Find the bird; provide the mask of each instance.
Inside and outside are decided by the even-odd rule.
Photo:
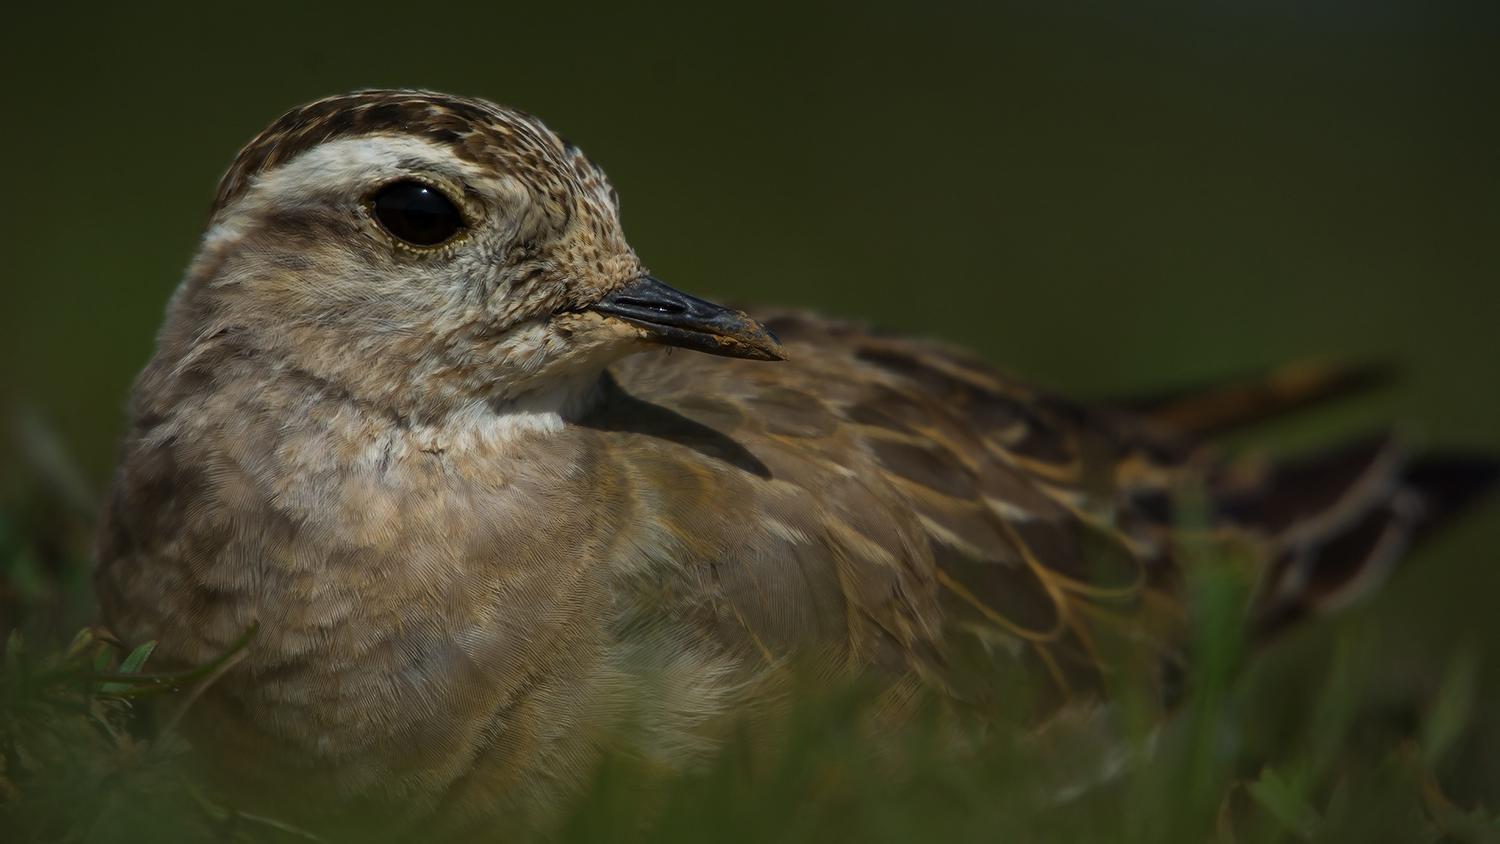
[[[180,727],[213,769],[251,804],[306,819],[334,809],[465,830],[539,821],[559,813],[611,748],[677,767],[711,752],[733,718],[771,696],[794,661],[825,677],[874,677],[897,720],[928,690],[964,713],[1015,712],[1037,719],[1101,696],[1115,642],[1145,655],[1165,707],[1183,663],[1184,536],[1194,531],[1237,543],[1253,561],[1255,588],[1244,615],[1248,634],[1261,637],[1369,594],[1411,546],[1495,487],[1500,464],[1479,454],[1419,454],[1388,433],[1289,458],[1227,459],[1212,444],[1217,435],[1382,381],[1380,370],[1310,363],[1130,400],[1074,402],[954,347],[794,309],[716,305],[667,285],[647,271],[622,234],[618,196],[600,167],[532,116],[479,99],[395,88],[337,95],[288,111],[240,152],[219,185],[199,249],[168,306],[152,358],[134,385],[127,432],[99,524],[95,578],[102,623],[125,643],[158,642],[151,663],[164,671],[211,664],[253,629],[248,645],[187,708]],[[1184,524],[1183,501],[1201,501],[1200,525]]]

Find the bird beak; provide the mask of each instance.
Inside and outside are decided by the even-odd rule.
[[[786,360],[787,353],[774,335],[761,324],[743,312],[711,303],[683,293],[649,276],[642,276],[589,306],[589,310],[622,320],[646,331],[649,338],[659,343],[717,355],[754,360]]]

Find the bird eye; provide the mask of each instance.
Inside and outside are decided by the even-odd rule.
[[[422,247],[436,246],[449,240],[462,228],[463,220],[457,209],[441,192],[427,185],[413,181],[400,181],[384,187],[372,200],[372,211],[375,218],[391,235],[410,245]]]

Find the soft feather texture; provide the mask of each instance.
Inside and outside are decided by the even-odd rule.
[[[544,817],[580,785],[605,747],[624,748],[672,767],[700,757],[737,715],[774,697],[782,667],[798,659],[833,677],[867,672],[892,688],[893,719],[916,688],[935,689],[964,710],[1037,719],[1100,696],[1113,654],[1158,666],[1164,706],[1180,643],[1181,578],[1173,500],[1185,491],[1206,490],[1213,532],[1252,550],[1266,574],[1248,623],[1264,631],[1370,591],[1415,536],[1493,484],[1494,466],[1466,458],[1413,466],[1386,437],[1299,463],[1227,466],[1171,425],[1172,412],[1072,404],[957,350],[792,311],[754,311],[782,339],[791,360],[776,364],[656,351],[640,329],[588,312],[587,305],[644,273],[619,230],[616,198],[597,168],[531,118],[482,102],[416,92],[366,92],[294,110],[248,148],[225,179],[203,249],[176,297],[132,405],[132,422],[100,531],[98,582],[105,622],[128,641],[161,640],[154,661],[163,668],[207,663],[254,622],[260,624],[248,653],[190,711],[190,734],[245,797],[300,817],[382,803],[414,816],[437,810],[453,824]],[[370,223],[363,198],[392,177],[446,186],[470,225],[454,244],[423,252],[393,242]],[[1217,428],[1265,410],[1245,396],[1288,396],[1284,389],[1230,391],[1230,406],[1175,395],[1167,405]],[[1012,694],[1021,676],[1044,690],[1018,705]]]

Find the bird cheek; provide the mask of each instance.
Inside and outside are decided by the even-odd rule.
[[[650,347],[641,329],[624,322],[589,312],[559,314],[551,319],[554,335],[563,347],[561,356],[581,366],[602,368],[627,355],[646,350]]]
[[[566,338],[568,345],[580,348],[597,348],[626,347],[641,341],[644,333],[628,323],[587,311],[556,314],[551,321],[552,330],[561,338]],[[621,354],[628,353],[628,349],[622,349]]]

